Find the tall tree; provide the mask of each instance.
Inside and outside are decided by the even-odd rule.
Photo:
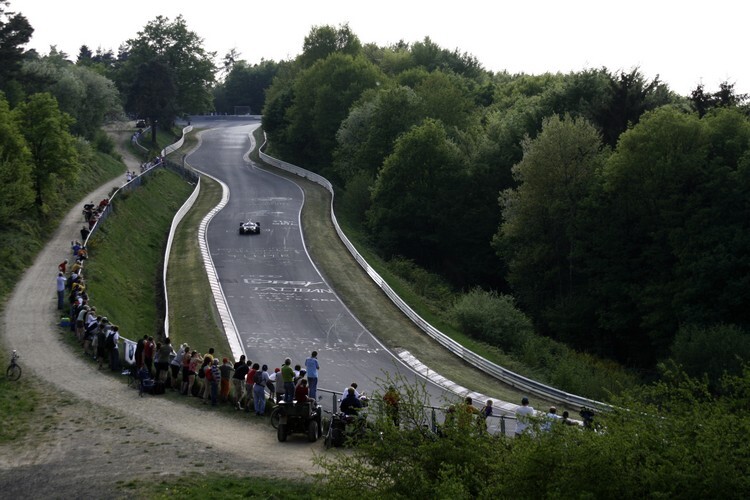
[[[33,205],[34,199],[34,189],[31,175],[32,169],[31,156],[17,123],[13,117],[4,96],[0,92],[0,201],[0,226],[6,227],[11,224],[15,217]]]
[[[443,126],[439,121],[427,119],[398,138],[392,154],[386,158],[372,191],[372,207],[368,213],[370,232],[388,257],[402,255],[432,269],[452,265],[448,257],[453,240],[460,229],[455,223],[456,216],[462,208],[458,200],[466,183],[466,167],[462,155],[457,147],[449,138]]]
[[[212,109],[212,99],[210,88],[215,80],[213,58],[216,54],[205,50],[202,39],[194,32],[189,30],[184,19],[180,14],[173,22],[166,17],[159,16],[145,26],[135,38],[128,40],[126,50],[128,54],[125,66],[119,76],[118,81],[125,94],[132,96],[131,86],[142,85],[136,79],[142,65],[147,64],[157,58],[170,69],[176,90],[170,97],[174,101],[169,105],[159,106],[162,111],[172,108],[176,114],[187,113],[204,113]],[[173,117],[168,119],[165,117],[159,122],[167,128],[173,124]],[[153,94],[158,90],[158,82],[150,80],[157,87],[149,93]]]
[[[21,14],[16,13],[9,10],[10,1],[6,0],[0,0],[0,90],[5,90],[7,83],[15,77],[20,67],[24,53],[23,46],[29,42],[34,31],[27,19]]]
[[[136,79],[131,88],[128,102],[128,106],[140,117],[148,118],[151,126],[152,142],[156,144],[156,129],[159,124],[171,124],[176,112],[176,96],[178,91],[173,70],[171,66],[160,57],[139,65],[136,75]]]
[[[362,47],[358,37],[353,33],[348,24],[342,24],[338,28],[328,25],[318,26],[314,26],[304,40],[303,51],[298,59],[302,68],[306,68],[312,66],[316,61],[327,58],[331,54],[336,53],[347,54],[351,56],[357,56],[361,51]]]
[[[592,125],[582,118],[560,117],[555,115],[544,120],[542,130],[536,139],[525,139],[523,143],[523,159],[512,170],[519,187],[504,191],[501,196],[503,222],[495,241],[496,247],[509,264],[509,280],[520,301],[532,314],[545,331],[550,331],[549,325],[557,309],[567,307],[581,295],[586,293],[582,276],[579,245],[582,235],[580,212],[597,181],[597,173],[602,167],[606,154],[602,147],[600,135]]]
[[[34,182],[35,202],[41,213],[46,213],[49,199],[57,196],[56,192],[57,182],[70,181],[77,173],[79,167],[74,139],[69,132],[69,128],[73,121],[69,115],[60,111],[55,98],[47,93],[32,95],[29,100],[19,105],[13,112],[30,151],[33,165],[32,177]]]

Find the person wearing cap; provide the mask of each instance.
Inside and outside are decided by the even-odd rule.
[[[518,407],[516,411],[516,426],[515,435],[519,436],[526,433],[528,429],[530,434],[531,423],[530,419],[534,414],[534,409],[530,405],[527,397],[522,397],[521,406]]]
[[[220,394],[219,400],[222,402],[226,402],[229,400],[230,386],[230,380],[235,368],[229,362],[228,358],[224,357],[220,366],[221,377]]]

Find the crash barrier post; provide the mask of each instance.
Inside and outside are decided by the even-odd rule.
[[[297,166],[270,156],[263,151],[268,143],[264,132],[264,142],[259,151],[260,158],[268,164],[312,181],[324,187],[331,195],[330,213],[332,223],[339,238],[366,273],[400,310],[419,328],[444,347],[476,368],[511,386],[542,398],[567,406],[585,406],[605,410],[611,408],[607,404],[563,391],[533,380],[499,366],[458,343],[426,321],[407,304],[367,262],[345,235],[338,223],[334,211],[334,190],[332,184],[322,176]]]

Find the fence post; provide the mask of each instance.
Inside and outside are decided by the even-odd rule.
[[[431,408],[431,422],[432,430],[435,434],[437,432],[437,428],[436,415],[435,408]]]
[[[503,435],[507,434],[506,433],[505,416],[501,414],[500,419],[500,426],[501,434]]]

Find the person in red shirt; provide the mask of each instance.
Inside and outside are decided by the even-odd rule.
[[[309,397],[309,393],[308,384],[306,379],[301,379],[295,390],[295,394],[294,398],[298,404],[304,403],[310,401],[315,401]]]
[[[144,344],[143,353],[144,363],[148,370],[151,375],[153,372],[153,358],[155,350],[154,338],[150,335]]]
[[[66,270],[68,262],[69,262],[68,259],[65,259],[64,261],[60,263],[58,267],[60,273],[61,271],[64,275],[66,272]]]
[[[246,395],[247,395],[244,412],[249,413],[252,399],[254,383],[254,377],[256,373],[260,368],[259,363],[253,363],[251,368],[248,372],[246,379]],[[248,365],[252,362],[248,360]]]

